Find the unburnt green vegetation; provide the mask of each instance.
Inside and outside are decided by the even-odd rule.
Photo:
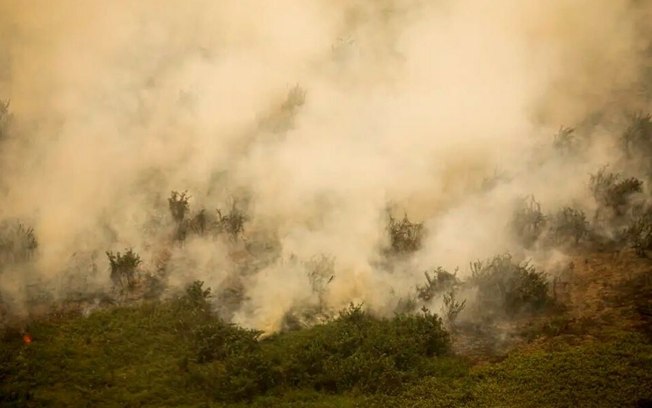
[[[302,330],[278,334],[262,339],[258,331],[241,328],[220,319],[212,313],[209,302],[210,291],[197,281],[187,289],[185,295],[166,301],[100,310],[87,317],[71,316],[36,322],[24,328],[33,338],[31,345],[23,344],[18,329],[6,329],[3,333],[2,378],[1,399],[8,406],[36,405],[50,403],[61,406],[78,406],[80,398],[95,406],[102,405],[195,406],[201,403],[233,403],[280,395],[295,389],[326,395],[339,394],[396,394],[407,385],[438,372],[441,365],[451,364],[450,339],[437,316],[426,311],[412,315],[398,315],[390,319],[376,318],[357,306],[351,305],[330,322]]]
[[[652,397],[652,345],[642,334],[614,330],[598,338],[561,334],[511,353],[504,361],[478,365],[451,352],[450,339],[438,317],[427,311],[412,315],[400,315],[387,319],[373,317],[361,307],[352,305],[328,323],[262,338],[260,332],[237,327],[216,317],[210,310],[210,290],[195,282],[184,295],[173,299],[98,310],[86,317],[74,315],[33,322],[21,329],[33,336],[31,344],[24,344],[19,327],[3,329],[0,362],[0,399],[2,406],[176,407],[279,406],[349,407],[414,406],[418,407],[485,406],[633,406]]]

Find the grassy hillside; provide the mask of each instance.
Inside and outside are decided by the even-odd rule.
[[[624,255],[610,259],[595,257],[611,274],[583,273],[596,265],[587,262],[573,276],[566,310],[553,312],[526,327],[522,337],[530,339],[507,354],[479,363],[451,351],[449,334],[445,331],[439,318],[427,312],[384,319],[375,318],[353,305],[330,322],[305,329],[290,331],[260,339],[260,333],[235,327],[216,318],[209,309],[205,291],[197,284],[177,299],[102,309],[85,316],[74,314],[37,320],[24,327],[8,328],[3,332],[0,395],[3,406],[104,407],[195,407],[214,406],[361,407],[410,406],[414,407],[485,406],[491,407],[636,406],[652,398],[652,346],[647,331],[645,302],[650,300],[650,261]],[[590,323],[580,315],[591,306],[601,310]],[[22,332],[27,332],[34,338],[31,344],[23,343]],[[583,292],[596,291],[594,298]],[[624,275],[623,266],[632,273]]]

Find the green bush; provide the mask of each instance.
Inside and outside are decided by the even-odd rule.
[[[182,302],[190,308],[193,309],[201,308],[204,309],[208,308],[208,300],[211,296],[211,288],[203,288],[204,282],[202,281],[195,281],[186,287],[185,294],[181,299]]]
[[[272,389],[289,389],[296,388],[339,393],[349,391],[392,393],[398,391],[403,385],[431,372],[433,358],[447,354],[450,349],[450,340],[439,317],[426,311],[416,315],[398,315],[391,319],[375,318],[358,306],[352,305],[331,322],[300,330],[276,334],[261,340],[259,331],[244,329],[215,318],[192,327],[190,338],[194,355],[196,381],[213,392],[216,399],[227,401],[249,400]]]
[[[205,209],[201,209],[190,219],[187,221],[186,234],[188,230],[197,235],[203,235],[210,230],[211,224],[215,222],[210,219]]]
[[[505,314],[511,316],[523,313],[530,313],[540,311],[551,302],[548,292],[548,285],[544,272],[539,272],[527,262],[515,263],[510,254],[503,254],[484,262],[478,261],[471,263],[472,276],[469,284],[478,288],[476,307],[482,314]]]
[[[217,400],[226,401],[248,401],[258,396],[263,395],[278,382],[271,362],[258,350],[253,350],[246,353],[235,354],[226,359],[220,368],[216,372],[217,375],[208,383],[213,385],[212,390],[213,397]]]
[[[224,360],[238,355],[251,353],[257,351],[259,347],[258,339],[262,332],[254,330],[249,330],[238,327],[236,325],[219,320],[215,320],[197,327],[192,331],[192,337],[195,342],[194,348],[196,349],[196,360],[201,363],[217,360]]]
[[[111,273],[110,277],[116,287],[123,289],[133,288],[136,277],[136,269],[142,262],[140,256],[131,249],[127,249],[124,254],[119,252],[115,253],[111,251],[106,252],[110,265]]]
[[[280,363],[279,371],[286,384],[293,387],[311,388],[331,392],[340,392],[357,389],[366,392],[393,392],[406,382],[413,380],[427,371],[429,358],[445,354],[449,351],[450,341],[439,317],[426,311],[416,315],[398,315],[392,319],[378,319],[363,311],[360,306],[352,306],[340,313],[338,318],[326,324],[315,326],[309,329],[278,335],[269,340],[271,347]]]

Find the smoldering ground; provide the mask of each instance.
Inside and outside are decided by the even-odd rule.
[[[3,263],[0,289],[10,314],[26,313],[30,288],[41,285],[54,299],[64,299],[73,291],[108,290],[111,285],[105,252],[133,248],[141,257],[140,273],[154,275],[163,267],[168,290],[201,279],[220,294],[235,285],[239,289],[230,318],[244,326],[276,331],[289,311],[319,307],[334,311],[353,301],[380,313],[392,313],[397,303],[423,282],[423,271],[439,265],[468,277],[468,262],[508,251],[546,268],[550,255],[540,247],[525,248],[508,227],[518,201],[531,193],[550,212],[570,205],[594,212],[587,176],[605,165],[622,163],[615,149],[630,113],[649,110],[650,2],[640,1],[419,1],[228,1],[52,2],[8,0],[0,5],[0,98],[11,102],[3,114],[0,169],[1,219],[32,227],[39,244],[30,260]],[[247,221],[242,237],[190,236],[182,245],[174,240],[175,223],[169,216],[167,198],[172,191],[189,191],[191,211],[229,209],[234,201],[246,208]],[[389,205],[397,216],[424,223],[422,245],[408,256],[388,260],[383,249],[389,246],[385,215]],[[577,127],[582,149],[568,157],[556,153],[552,138],[561,125]],[[333,259],[327,286],[317,295],[307,265],[322,254]]]

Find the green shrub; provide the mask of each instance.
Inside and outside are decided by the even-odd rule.
[[[478,261],[471,263],[472,276],[469,284],[478,288],[476,308],[483,314],[505,314],[511,316],[523,313],[538,312],[550,303],[550,298],[548,292],[548,285],[544,273],[536,271],[534,267],[527,262],[515,263],[510,254],[497,256],[485,262]]]
[[[122,289],[132,288],[135,284],[136,272],[137,267],[142,263],[140,256],[131,249],[127,249],[123,255],[119,250],[116,254],[111,251],[107,251],[106,254],[109,260],[110,264],[111,273],[110,277],[116,287],[120,287]]]
[[[429,358],[449,352],[450,341],[439,317],[426,311],[416,315],[398,315],[392,319],[378,319],[363,311],[361,307],[352,305],[331,322],[308,329],[276,336],[269,340],[275,349],[277,361],[281,362],[279,370],[288,386],[310,388],[332,392],[340,392],[357,389],[366,392],[393,392],[403,384],[416,378],[427,370]]]
[[[204,308],[208,307],[208,300],[211,296],[211,289],[209,288],[204,289],[203,284],[204,286],[204,281],[195,281],[188,285],[185,291],[185,295],[182,299],[187,306],[194,309],[199,308]]]
[[[195,325],[190,335],[194,359],[198,364],[194,370],[197,382],[211,391],[216,399],[226,401],[249,400],[265,393],[272,388],[283,389],[297,388],[331,392],[353,391],[392,393],[397,391],[405,384],[431,372],[431,359],[449,353],[450,341],[439,317],[426,311],[416,315],[398,315],[391,319],[374,318],[360,307],[352,305],[332,321],[301,330],[276,334],[266,339],[260,340],[261,332],[242,328],[216,319]]]
[[[213,385],[212,392],[215,399],[223,401],[249,401],[258,396],[263,395],[277,383],[277,377],[274,371],[272,364],[258,349],[232,355],[224,361],[217,374],[209,383]]]
[[[236,325],[219,320],[215,320],[197,327],[193,330],[192,337],[195,341],[194,348],[196,351],[196,362],[203,363],[215,360],[225,360],[232,357],[254,352],[259,349],[258,339],[262,332],[254,330],[249,330],[238,327]]]
[[[195,346],[199,344],[200,340],[195,338],[193,334],[196,329],[202,325],[206,325],[216,320],[211,305],[210,298],[212,297],[210,288],[204,288],[202,281],[195,281],[187,286],[183,294],[173,298],[167,304],[171,312],[174,316],[174,330],[184,338]],[[193,352],[193,357],[196,361],[197,352]]]

